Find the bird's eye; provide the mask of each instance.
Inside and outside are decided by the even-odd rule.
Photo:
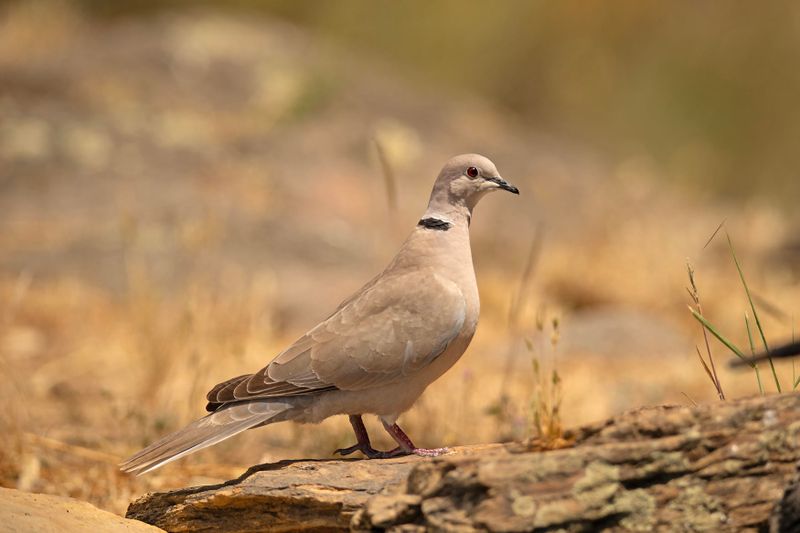
[[[472,178],[476,178],[478,176],[479,172],[477,168],[475,167],[469,167],[466,172],[467,175]]]

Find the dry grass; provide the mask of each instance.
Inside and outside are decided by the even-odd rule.
[[[531,441],[535,447],[546,449],[552,449],[565,446],[567,443],[563,437],[564,427],[561,418],[561,407],[563,400],[562,381],[557,368],[556,358],[553,356],[552,367],[549,373],[542,370],[541,355],[534,354],[535,349],[533,343],[526,339],[526,346],[533,355],[532,359],[533,373],[532,398],[530,406],[531,416]],[[555,317],[552,321],[552,329],[550,343],[555,354],[559,338],[559,320]],[[544,327],[543,321],[537,319],[537,331],[542,332]]]

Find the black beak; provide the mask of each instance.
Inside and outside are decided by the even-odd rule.
[[[484,178],[488,181],[496,183],[500,189],[510,192],[514,194],[519,194],[519,189],[498,176],[499,177],[492,177]]]

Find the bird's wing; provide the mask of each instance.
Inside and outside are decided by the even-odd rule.
[[[213,410],[226,403],[255,399],[315,394],[327,390],[358,390],[386,385],[395,382],[422,370],[441,353],[462,329],[466,314],[464,295],[455,283],[426,269],[400,275],[386,276],[373,281],[339,307],[335,313],[307,333],[256,374],[231,379],[216,386],[209,394],[209,409]]]

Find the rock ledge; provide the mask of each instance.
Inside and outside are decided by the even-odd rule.
[[[420,531],[432,529],[459,530],[542,530],[597,531],[704,530],[725,531],[762,530],[789,531],[799,492],[792,484],[800,454],[800,394],[787,394],[699,406],[645,408],[569,432],[572,448],[541,452],[520,444],[459,447],[452,454],[434,459],[411,457],[377,461],[357,460],[286,461],[253,467],[237,479],[221,484],[146,495],[131,504],[126,515],[174,532],[215,531],[226,532],[322,530],[369,530]]]

